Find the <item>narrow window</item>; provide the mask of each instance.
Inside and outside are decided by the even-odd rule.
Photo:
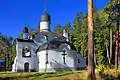
[[[80,59],[78,59],[78,63],[80,63]]]

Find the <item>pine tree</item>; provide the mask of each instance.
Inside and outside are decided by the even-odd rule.
[[[93,33],[93,25],[94,27],[93,20],[93,0],[88,0],[88,79],[91,80],[95,80],[95,75],[94,62],[94,47],[93,38],[94,40]]]

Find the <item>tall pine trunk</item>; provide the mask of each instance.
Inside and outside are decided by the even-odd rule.
[[[94,46],[93,43],[94,45],[93,41],[94,39],[93,32],[93,0],[88,0],[88,80],[95,80],[95,75],[94,62]]]
[[[119,34],[119,28],[118,24],[119,20],[117,23],[116,36],[116,48],[115,61],[115,68],[117,72],[118,66],[118,59],[119,47],[119,42],[118,38]]]
[[[118,11],[119,15],[117,23],[116,36],[116,48],[115,61],[115,68],[117,72],[118,66],[118,60],[119,48],[119,24],[120,20],[119,22],[120,17],[119,19],[120,15],[120,0],[118,0]]]

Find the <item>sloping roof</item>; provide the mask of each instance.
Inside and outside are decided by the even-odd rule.
[[[49,49],[47,50],[54,49],[58,49],[60,45],[65,43],[69,45],[70,45],[71,49],[72,50],[76,50],[76,49],[73,44],[69,43],[70,42],[59,40],[60,39],[56,39],[52,40],[52,41],[48,43],[49,42],[42,44],[44,45],[39,46],[39,47],[36,52],[40,52],[38,51]]]
[[[55,32],[51,32],[47,31],[49,32],[45,31],[41,31],[43,32],[40,32],[36,35],[42,35],[46,36],[59,37],[64,37],[62,35],[54,33]]]

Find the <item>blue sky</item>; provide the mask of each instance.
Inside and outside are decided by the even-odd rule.
[[[36,29],[38,24],[39,24],[40,19],[40,15],[43,13],[44,9],[44,2],[45,0],[0,0],[0,31],[3,35],[10,36],[10,35],[14,37],[15,39],[18,36],[24,27],[24,24],[27,22],[30,26],[31,27]],[[87,12],[87,0],[46,0],[47,8],[47,12],[51,15],[51,29],[54,30],[54,28],[57,24],[61,24],[63,27],[67,22],[71,22],[74,20],[77,13],[78,12],[88,13]],[[94,6],[96,6],[99,11],[101,9],[107,4],[108,0],[94,0]]]

